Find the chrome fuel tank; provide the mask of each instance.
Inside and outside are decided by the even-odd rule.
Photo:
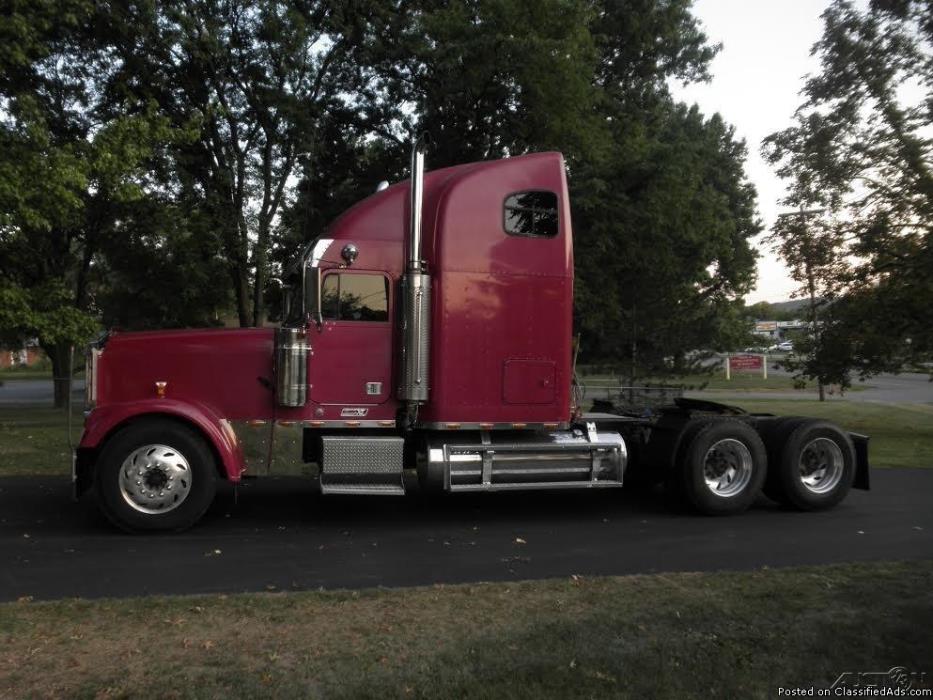
[[[471,490],[495,490],[574,487],[621,486],[627,459],[627,448],[620,434],[579,428],[574,430],[536,433],[521,432],[509,433],[438,433],[427,438],[424,454],[419,464],[419,477],[423,487],[450,491]]]

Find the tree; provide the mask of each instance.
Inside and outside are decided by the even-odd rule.
[[[384,37],[372,45],[369,55],[377,89],[370,94],[371,113],[379,119],[372,124],[374,131],[391,144],[402,145],[416,130],[430,133],[432,168],[520,154],[530,150],[561,149],[574,155],[586,151],[600,138],[602,126],[594,111],[595,94],[590,83],[597,57],[591,32],[592,4],[583,0],[473,0],[453,3],[442,0],[420,0],[402,5]]]
[[[198,281],[178,242],[191,227],[187,217],[169,216],[161,154],[168,147],[183,142],[190,134],[172,127],[152,103],[136,104],[130,113],[113,113],[103,88],[115,69],[104,28],[110,20],[108,7],[73,0],[16,4],[0,23],[0,33],[7,39],[0,57],[0,92],[6,104],[0,127],[0,284],[6,305],[0,324],[0,332],[11,339],[36,338],[52,362],[56,406],[63,406],[70,392],[72,347],[86,342],[103,320],[111,322],[123,315],[123,326],[137,325],[141,316],[152,322],[154,314],[146,316],[147,292],[139,293],[139,281],[167,267],[176,277],[149,278],[148,297],[177,312],[158,315],[159,326],[179,317],[179,309],[191,323],[203,324],[217,307],[227,303],[204,291],[214,281]],[[124,262],[133,259],[132,271]]]
[[[296,0],[231,1],[197,0],[190,2],[119,3],[115,24],[126,28],[114,42],[122,65],[108,88],[115,99],[127,94],[131,104],[153,100],[175,128],[197,127],[197,138],[180,146],[174,154],[179,193],[202,212],[209,212],[228,262],[228,271],[240,325],[262,325],[265,316],[264,297],[269,274],[269,253],[274,225],[286,196],[286,188],[300,158],[316,163],[321,143],[317,133],[327,112],[341,110],[354,96],[362,80],[353,57],[366,30],[370,11],[364,2],[300,2]],[[117,101],[116,109],[127,109],[126,103]]]
[[[577,246],[577,321],[592,357],[624,359],[633,375],[687,371],[686,354],[700,348],[727,349],[746,340],[747,332],[740,299],[753,282],[755,254],[749,240],[760,230],[754,210],[754,190],[745,180],[743,171],[744,147],[717,115],[707,120],[696,110],[661,100],[656,107],[657,123],[639,126],[638,135],[620,136],[615,145],[616,158],[574,174],[574,211]],[[621,129],[632,128],[627,119]]]
[[[851,385],[849,373],[837,352],[838,344],[828,345],[825,341],[835,335],[825,333],[825,308],[836,300],[844,287],[844,281],[849,274],[848,263],[843,254],[844,241],[837,227],[817,217],[823,213],[822,209],[805,210],[802,206],[800,211],[788,213],[778,218],[767,240],[785,261],[792,277],[801,286],[795,296],[805,296],[809,332],[795,341],[795,355],[783,362],[789,369],[797,373],[799,379],[810,378],[817,380],[819,400],[825,402],[825,385],[837,384],[844,389]]]
[[[118,120],[107,126],[94,124],[85,106],[92,100],[90,86],[98,70],[102,70],[101,56],[85,28],[94,16],[93,3],[64,1],[15,4],[0,23],[5,45],[0,57],[0,93],[5,103],[0,128],[0,282],[5,307],[0,324],[0,333],[10,338],[37,338],[52,362],[56,406],[63,406],[70,390],[71,346],[85,341],[96,326],[90,282],[92,262],[104,227],[103,213],[112,197],[131,196],[131,177],[136,171],[148,126],[140,120]]]
[[[710,344],[733,344],[746,336],[737,297],[750,283],[755,259],[747,240],[758,230],[754,214],[754,192],[744,181],[741,165],[745,150],[720,118],[705,119],[698,111],[675,105],[668,94],[667,79],[700,80],[716,50],[699,30],[688,0],[659,3],[648,0],[586,2],[491,0],[452,3],[424,0],[407,4],[386,33],[369,47],[375,89],[367,94],[369,123],[353,134],[357,162],[377,164],[345,178],[343,164],[310,175],[301,185],[299,199],[283,222],[293,230],[304,226],[307,237],[319,231],[321,191],[357,197],[389,174],[402,175],[409,132],[422,128],[432,134],[431,167],[437,167],[546,149],[562,150],[568,160],[576,239],[577,321],[584,335],[583,349],[589,358],[619,358],[637,337],[647,367],[662,368],[665,357],[675,356],[681,366],[687,350]],[[343,186],[355,177],[363,189]],[[367,141],[365,128],[380,137]]]
[[[668,81],[674,78],[685,82],[708,79],[708,65],[719,48],[709,44],[686,0],[658,3],[645,0],[601,2],[593,29],[600,55],[595,81],[601,92],[600,112],[611,131],[611,145],[604,157],[570,171],[577,242],[577,322],[590,357],[622,359],[633,376],[689,372],[688,352],[701,348],[728,349],[745,341],[747,334],[739,299],[753,284],[755,254],[749,241],[760,229],[755,212],[755,192],[744,176],[745,145],[735,139],[733,130],[717,115],[706,118],[695,108],[677,104],[670,96]]]
[[[789,205],[804,201],[828,209],[833,220],[837,264],[849,257],[855,261],[850,275],[839,278],[845,289],[838,302],[826,309],[822,339],[815,351],[833,359],[836,367],[868,374],[887,369],[898,370],[903,362],[928,356],[933,349],[933,177],[929,131],[933,118],[933,62],[930,57],[933,28],[933,7],[921,0],[873,0],[863,11],[847,0],[835,0],[824,13],[824,34],[812,50],[821,60],[821,72],[806,81],[794,126],[767,137],[763,151],[793,185]]]

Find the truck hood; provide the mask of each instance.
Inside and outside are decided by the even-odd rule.
[[[231,419],[269,418],[273,410],[273,329],[269,328],[199,329],[111,333],[105,343],[98,362],[97,406],[158,398],[158,383],[164,382],[164,398],[193,401],[211,406],[220,416]]]

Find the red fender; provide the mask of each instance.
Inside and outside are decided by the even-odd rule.
[[[156,399],[112,404],[95,409],[88,415],[79,448],[95,448],[102,444],[112,433],[131,420],[144,416],[159,415],[176,417],[198,429],[209,442],[220,459],[222,468],[228,480],[235,482],[240,480],[245,464],[241,448],[229,423],[216,414],[212,409],[203,404],[165,399]]]

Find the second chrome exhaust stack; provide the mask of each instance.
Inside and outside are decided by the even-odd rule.
[[[429,387],[431,281],[422,258],[422,216],[425,142],[423,134],[413,141],[411,160],[410,221],[407,262],[401,283],[400,296],[401,301],[400,334],[401,341],[399,383],[396,398],[406,403],[409,424],[414,422],[418,406],[428,401]]]

